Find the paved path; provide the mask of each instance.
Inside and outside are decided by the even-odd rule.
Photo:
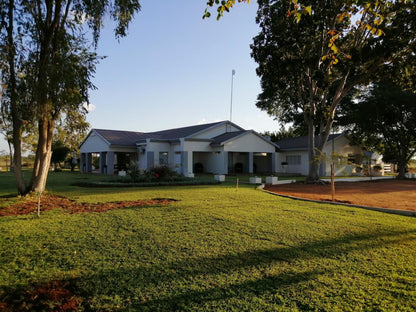
[[[355,177],[339,178],[335,178],[335,182],[359,182],[375,180],[393,179],[396,177],[392,176],[383,176],[379,177]],[[321,179],[324,181],[329,182],[332,180],[330,178]]]

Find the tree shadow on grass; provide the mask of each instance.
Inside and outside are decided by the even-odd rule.
[[[105,295],[110,296],[119,295],[127,297],[137,295],[138,291],[145,294],[158,289],[164,289],[164,293],[153,293],[150,298],[144,297],[135,302],[129,302],[128,306],[139,310],[156,311],[179,311],[191,306],[202,305],[207,302],[224,300],[234,298],[244,298],[260,296],[266,292],[271,293],[284,286],[305,282],[315,279],[321,275],[333,273],[334,268],[327,268],[321,267],[313,269],[301,267],[290,269],[290,265],[296,266],[296,261],[301,260],[337,259],[341,256],[345,256],[354,251],[366,252],[372,249],[382,248],[408,240],[408,235],[414,236],[416,230],[411,231],[379,232],[352,235],[293,246],[262,250],[256,250],[214,257],[192,258],[165,263],[156,264],[130,270],[121,269],[99,272],[94,275],[86,276],[75,282],[79,291],[86,291],[78,295],[85,298],[85,309],[94,310],[88,305],[89,299],[97,295]],[[259,273],[257,279],[251,279],[244,270],[259,270],[270,265],[279,264],[285,264],[286,269],[272,275],[265,270]],[[220,275],[234,274],[245,274],[245,280],[240,282],[222,280],[221,285],[212,282]],[[185,285],[180,289],[165,289],[171,283]],[[206,286],[199,284],[204,280],[204,276],[211,281]],[[102,282],[105,287],[96,287]],[[104,289],[105,294],[99,292]]]
[[[103,311],[114,310],[118,304],[123,309],[137,311],[180,311],[233,299],[245,300],[262,296],[266,293],[275,293],[281,288],[314,280],[323,275],[333,273],[342,262],[330,267],[320,266],[319,261],[323,259],[338,259],[358,250],[363,256],[362,260],[366,260],[364,254],[374,249],[389,247],[415,238],[416,229],[404,231],[376,231],[305,243],[294,246],[288,246],[226,254],[218,256],[196,257],[167,262],[156,258],[154,264],[150,263],[140,267],[130,268],[116,267],[104,270],[72,280],[68,280],[68,288],[78,298],[82,299],[82,308],[86,311],[95,311],[100,304]],[[0,304],[7,298],[17,304],[17,300],[10,293],[23,294],[25,289],[4,289],[0,293]],[[285,268],[271,273],[266,270],[272,265]],[[308,261],[315,261],[315,268],[306,266]],[[256,272],[255,276],[250,276],[250,271]],[[299,261],[306,261],[304,265],[299,265]],[[296,302],[298,307],[305,303]],[[221,276],[222,281],[215,280]],[[31,300],[24,297],[20,300]],[[135,258],[141,256],[134,253]],[[304,306],[306,310],[312,308]]]

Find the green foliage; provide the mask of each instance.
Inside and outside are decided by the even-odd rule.
[[[83,104],[88,103],[89,91],[95,88],[91,80],[100,58],[93,49],[98,43],[100,32],[105,20],[115,21],[115,37],[120,38],[127,34],[128,25],[140,8],[139,0],[111,1],[71,1],[67,0],[47,1],[17,1],[1,1],[0,28],[0,40],[1,44],[0,63],[2,86],[6,85],[5,96],[1,96],[2,108],[5,104],[10,115],[13,131],[13,141],[16,162],[15,169],[18,192],[24,194],[32,190],[42,192],[45,186],[51,155],[51,148],[56,122],[65,118],[70,130],[77,129],[78,135],[86,131],[87,126],[82,115]],[[25,186],[20,165],[22,154],[22,136],[28,124],[37,127],[35,169],[29,185]],[[72,149],[77,142],[66,142]],[[92,38],[87,37],[92,31]]]
[[[378,150],[382,155],[385,162],[393,163],[399,165],[399,177],[404,177],[406,165],[416,153],[416,95],[409,91],[405,91],[399,86],[389,81],[384,81],[363,90],[355,102],[346,103],[343,107],[343,115],[341,122],[345,125],[350,127],[351,136],[355,142],[364,146],[369,150]]]
[[[89,131],[90,125],[86,120],[86,112],[85,108],[80,108],[80,110],[64,110],[61,115],[56,127],[54,135],[54,141],[60,141],[72,151],[78,151],[79,147]]]
[[[288,138],[293,138],[295,137],[307,135],[307,129],[302,129],[302,127],[291,127],[285,128],[283,125],[279,130],[274,132],[268,131],[261,133],[262,136],[265,136],[270,137],[271,141],[275,143],[283,139]]]
[[[69,179],[97,179],[94,175],[69,174],[65,180],[58,174],[52,174],[50,181],[57,193],[81,202],[97,202],[159,198],[171,198],[179,200],[167,206],[119,209],[101,213],[68,214],[58,208],[44,213],[40,219],[31,215],[0,218],[0,256],[0,302],[4,302],[12,294],[24,294],[36,284],[64,280],[72,292],[82,299],[81,310],[94,311],[347,311],[413,311],[416,306],[416,269],[413,261],[416,257],[416,219],[347,207],[315,204],[276,197],[243,185],[236,191],[233,186],[209,186],[126,189],[90,189],[70,187],[65,182]],[[20,303],[28,297],[14,297]]]
[[[148,170],[148,171],[144,174],[152,177],[153,176],[157,179],[168,179],[170,178],[179,176],[179,174],[174,170],[167,166],[158,166],[160,167],[155,167]]]
[[[237,0],[208,0],[206,4],[207,6],[204,13],[203,18],[208,18],[212,15],[211,14],[208,9],[210,7],[217,5],[217,20],[218,20],[222,17],[224,12],[229,12],[231,8],[235,5],[236,1]],[[249,3],[249,0],[238,0],[239,3],[244,2]]]
[[[66,145],[65,147],[61,141],[57,141],[56,143],[55,141],[52,147],[52,152],[51,163],[55,164],[56,165],[64,161],[65,161],[66,158],[70,150]]]
[[[415,1],[381,1],[373,2],[351,1],[335,1],[327,2],[259,0],[257,20],[261,30],[251,46],[253,57],[258,64],[257,73],[260,77],[262,91],[258,97],[257,107],[285,122],[296,122],[301,114],[309,135],[309,159],[311,163],[309,177],[312,181],[318,177],[318,164],[314,160],[322,151],[332,127],[338,105],[355,87],[378,79],[383,70],[393,66],[400,66],[412,60],[416,43],[414,32],[416,26]],[[318,135],[319,143],[315,146],[314,135]]]
[[[128,173],[131,182],[159,182],[186,181],[190,179],[185,178],[169,167],[167,166],[161,166],[152,168],[148,170],[143,171],[143,173],[138,169],[136,165],[133,165],[130,169]],[[129,182],[129,181],[124,179],[124,181]]]

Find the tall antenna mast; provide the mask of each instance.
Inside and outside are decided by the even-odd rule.
[[[235,74],[235,70],[233,69],[232,68],[231,84],[231,93],[230,114],[230,123],[232,120],[232,111],[233,95],[233,78]]]

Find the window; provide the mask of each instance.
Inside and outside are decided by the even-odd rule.
[[[286,157],[286,161],[288,164],[289,165],[300,165],[301,163],[301,155],[287,155]]]
[[[159,155],[159,165],[162,166],[167,166],[168,164],[168,152],[160,152]]]

